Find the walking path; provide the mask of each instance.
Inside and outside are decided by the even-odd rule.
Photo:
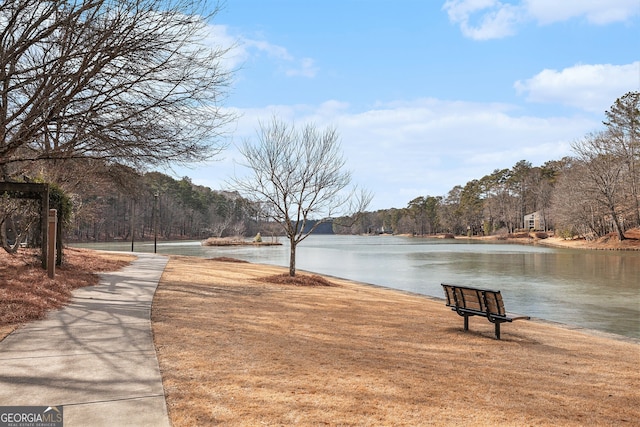
[[[170,426],[161,378],[153,341],[150,318],[152,298],[169,258],[157,255],[140,253],[132,264],[118,272],[102,274],[99,286],[82,288],[74,291],[71,303],[63,309],[52,313],[44,320],[30,323],[18,329],[0,342],[0,406],[63,406],[64,426]]]

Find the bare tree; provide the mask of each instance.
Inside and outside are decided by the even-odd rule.
[[[246,226],[244,222],[242,221],[236,221],[231,227],[232,231],[233,229],[234,236],[236,236],[240,237],[245,235],[246,230]]]
[[[234,218],[231,216],[221,216],[217,215],[213,215],[211,227],[216,238],[221,238],[226,230],[232,225]]]
[[[595,200],[598,204],[606,209],[621,241],[625,239],[623,226],[620,221],[621,207],[620,201],[622,197],[624,164],[611,146],[611,132],[602,131],[588,135],[583,139],[572,144],[572,148],[576,155],[578,160],[582,162],[586,176],[584,183],[587,191]]]
[[[599,204],[591,191],[592,187],[589,183],[589,179],[585,163],[573,159],[565,158],[565,164],[561,172],[553,195],[551,208],[557,234],[566,238],[570,238],[577,235],[589,238],[600,236],[607,232],[607,228],[603,222],[607,211]]]
[[[345,162],[340,152],[339,137],[335,129],[330,128],[320,131],[312,124],[308,124],[300,130],[288,125],[274,117],[269,125],[261,124],[256,143],[246,140],[240,150],[252,172],[247,178],[233,178],[233,185],[242,193],[264,202],[266,216],[281,225],[290,243],[290,252],[289,275],[295,277],[296,267],[296,247],[322,223],[334,216],[363,211],[371,200],[371,196],[367,191],[346,190],[351,181],[351,173],[343,170]],[[308,220],[317,219],[313,226],[307,228]]]
[[[223,128],[232,117],[222,111],[219,104],[230,81],[230,71],[223,69],[221,61],[229,48],[211,48],[203,44],[207,22],[218,10],[205,14],[209,7],[204,0],[6,0],[0,3],[0,171],[4,178],[17,173],[20,162],[77,158],[105,159],[134,167],[199,160],[218,153],[225,145],[218,141]]]

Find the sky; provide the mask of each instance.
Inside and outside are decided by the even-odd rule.
[[[218,190],[228,190],[230,177],[248,174],[237,148],[245,141],[256,139],[259,126],[275,117],[298,127],[311,123],[319,129],[336,128],[347,168],[352,174],[352,183],[374,194],[368,211],[404,207],[418,196],[445,196],[452,188],[527,159],[535,167],[571,154],[571,144],[592,132],[603,130],[604,114],[618,98],[630,91],[640,91],[640,0],[528,0],[512,1],[474,0],[228,0],[210,23],[208,43],[232,47],[222,65],[236,71],[223,106],[239,115],[225,137],[228,148],[210,162],[172,170],[175,177],[189,176],[194,183]]]

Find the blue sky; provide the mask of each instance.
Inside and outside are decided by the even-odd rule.
[[[375,193],[369,210],[405,207],[415,196],[443,196],[454,187],[526,159],[536,166],[571,154],[570,143],[601,127],[605,111],[627,91],[640,91],[640,0],[533,0],[511,1],[479,0],[228,0],[211,23],[209,42],[234,47],[225,59],[225,66],[237,70],[225,106],[241,116],[228,133],[229,148],[213,161],[189,169],[175,168],[177,176],[189,176],[197,184],[225,190],[230,176],[246,174],[237,148],[246,138],[255,138],[259,123],[274,116],[298,126],[311,122],[320,128],[335,127],[341,136],[341,145],[354,183]]]

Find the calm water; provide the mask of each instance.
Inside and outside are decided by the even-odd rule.
[[[297,261],[298,269],[444,298],[440,283],[445,282],[501,290],[508,310],[544,319],[618,334],[640,339],[640,252],[570,250],[500,243],[487,243],[433,239],[418,239],[390,236],[318,236],[310,236],[298,246]],[[282,246],[260,247],[203,247],[197,241],[177,242],[158,242],[157,253],[189,255],[208,258],[222,256],[228,256],[258,263],[288,266],[289,244],[281,238]],[[100,249],[130,251],[131,243],[121,243],[76,245]],[[135,251],[153,252],[153,243],[135,243]]]

